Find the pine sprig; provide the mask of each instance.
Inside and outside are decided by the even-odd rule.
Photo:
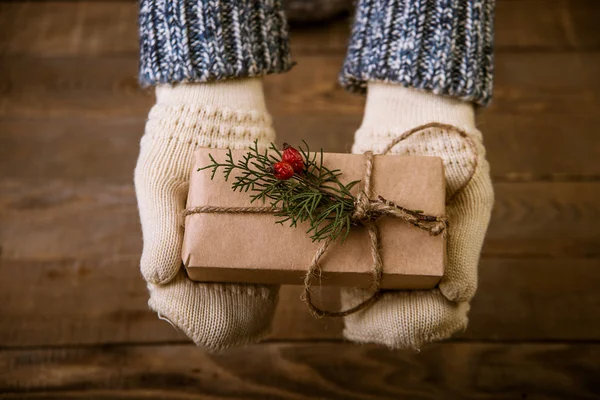
[[[308,221],[309,225],[307,233],[314,242],[328,239],[335,240],[339,238],[343,241],[349,234],[354,210],[355,198],[351,193],[352,188],[361,181],[353,181],[347,184],[342,183],[339,178],[342,174],[340,170],[331,170],[323,165],[323,152],[311,153],[305,141],[299,148],[304,164],[304,169],[300,172],[295,173],[289,179],[281,180],[276,177],[273,171],[273,165],[281,161],[282,155],[273,143],[261,153],[256,140],[246,154],[238,161],[233,160],[231,150],[228,151],[224,162],[217,162],[212,155],[208,155],[212,163],[197,170],[211,170],[213,180],[218,170],[222,170],[227,182],[231,178],[233,171],[237,172],[232,183],[233,191],[248,192],[252,202],[269,202],[271,206],[279,210],[275,215],[280,218],[275,222],[282,224],[286,223],[293,227]]]

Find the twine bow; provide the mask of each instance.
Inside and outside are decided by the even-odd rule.
[[[301,298],[307,305],[312,314],[318,317],[342,317],[352,314],[368,307],[377,301],[385,293],[380,287],[383,274],[383,266],[380,253],[377,220],[384,217],[391,217],[400,219],[434,236],[445,234],[449,222],[445,215],[429,215],[405,208],[390,201],[381,196],[372,200],[371,178],[373,171],[373,153],[369,151],[364,153],[365,159],[365,175],[363,181],[363,189],[357,194],[352,221],[356,224],[360,224],[364,226],[368,234],[372,259],[372,282],[371,287],[372,293],[367,299],[348,309],[340,311],[330,311],[319,308],[312,301],[310,288],[313,276],[320,275],[321,268],[319,262],[331,244],[331,239],[325,239],[314,256],[304,278],[304,292]],[[271,207],[232,207],[200,206],[184,210],[183,217],[194,214],[203,213],[276,213],[282,210]],[[381,153],[383,155],[388,154],[394,146],[414,133],[430,128],[439,128],[454,131],[467,140],[470,146],[474,146],[465,132],[451,125],[434,122],[419,126],[403,133],[387,145]]]
[[[320,274],[320,266],[319,261],[331,244],[331,239],[326,239],[314,256],[305,276],[304,283],[304,291],[302,299],[307,305],[312,314],[318,317],[343,317],[354,313],[368,307],[379,299],[383,293],[380,287],[383,274],[383,266],[379,246],[379,236],[376,221],[381,218],[386,216],[398,218],[419,228],[434,236],[444,233],[448,224],[447,218],[443,216],[434,216],[407,209],[391,202],[380,196],[376,199],[370,199],[371,193],[371,177],[373,170],[373,153],[369,151],[364,153],[365,159],[365,175],[363,181],[363,190],[359,192],[356,198],[354,211],[352,218],[354,223],[363,225],[368,233],[372,263],[372,282],[371,286],[372,294],[367,299],[348,309],[341,311],[330,311],[319,308],[312,302],[310,289],[312,277]]]

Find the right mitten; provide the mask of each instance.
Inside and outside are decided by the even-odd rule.
[[[356,133],[353,153],[362,153],[369,150],[375,153],[381,152],[390,142],[408,130],[430,122],[438,122],[459,128],[465,134],[461,134],[453,130],[434,127],[419,131],[408,136],[393,148],[391,154],[441,157],[445,168],[447,191],[447,214],[449,218],[446,272],[437,289],[419,291],[388,291],[371,307],[345,317],[344,336],[350,340],[363,343],[377,343],[393,348],[418,348],[424,343],[446,338],[458,331],[466,328],[469,303],[477,288],[477,267],[494,200],[493,190],[481,134],[475,127],[473,107],[469,103],[398,85],[383,83],[369,82],[365,114],[362,125]],[[356,289],[343,289],[342,294],[343,309],[349,308],[369,296],[369,291]]]

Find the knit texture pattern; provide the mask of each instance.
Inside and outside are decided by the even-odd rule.
[[[293,65],[289,49],[287,24],[280,0],[256,1],[248,0],[141,0],[139,16],[140,38],[140,66],[139,81],[144,86],[162,83],[189,82],[205,82],[236,77],[252,77],[288,71]]]
[[[149,306],[161,316],[183,331],[197,344],[211,350],[219,350],[256,341],[268,332],[276,305],[278,286],[205,284],[190,281],[182,269],[181,253],[183,237],[181,214],[185,206],[195,150],[199,147],[246,148],[256,140],[265,147],[274,140],[274,132],[265,104],[260,78],[246,78],[206,84],[182,84],[174,86],[157,86],[157,101],[149,115],[134,176],[144,244],[141,260],[141,271],[148,284],[150,295]]]
[[[467,328],[469,304],[477,289],[477,271],[480,254],[490,217],[494,199],[489,170],[481,133],[475,128],[473,107],[469,103],[391,84],[379,83],[369,83],[366,109],[362,125],[356,133],[353,153],[362,153],[368,150],[378,153],[393,139],[407,130],[432,121],[453,125],[467,132],[469,138],[438,128],[431,128],[414,134],[403,140],[392,150],[393,154],[440,157],[444,164],[447,187],[446,211],[449,218],[446,271],[437,289],[425,291],[387,291],[380,300],[369,308],[346,317],[344,335],[347,339],[358,342],[383,344],[391,348],[419,348],[425,343],[450,337],[454,332]],[[368,291],[356,289],[342,289],[342,305],[346,308],[357,304],[369,295]]]
[[[406,87],[425,89],[437,94],[450,96],[474,102],[481,105],[487,105],[491,99],[493,78],[493,16],[495,0],[401,0],[397,1],[375,0],[358,0],[348,51],[340,77],[340,83],[350,91],[364,93],[368,81],[380,81],[400,84]]]
[[[213,352],[217,352],[255,342],[268,333],[276,306],[278,293],[277,287],[272,286],[225,284],[200,284],[189,280],[183,270],[168,285],[147,284],[150,293],[149,306],[158,313],[159,317],[166,320],[193,340],[195,344]]]

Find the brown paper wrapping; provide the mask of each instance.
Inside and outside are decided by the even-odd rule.
[[[246,214],[205,213],[186,216],[182,258],[189,261],[187,267],[188,276],[195,281],[279,284],[302,284],[305,273],[320,243],[311,241],[306,232],[308,225],[300,225],[296,228],[274,223],[278,217],[271,214]],[[377,221],[380,235],[380,248],[384,269],[381,287],[389,289],[426,289],[435,287],[444,273],[445,251],[445,240],[442,235],[435,237],[399,219],[387,217]],[[426,214],[435,215],[443,214],[445,210],[445,182],[441,158],[425,157],[379,155],[374,157],[374,165],[372,178],[373,198],[379,195],[407,208],[423,210]],[[343,243],[336,242],[329,247],[321,262],[322,276],[313,281],[317,284],[368,287],[371,283],[372,260],[367,232],[358,224]],[[234,192],[219,169],[211,182],[211,170],[197,171],[197,169],[210,164],[209,153],[218,161],[225,161],[226,149],[198,149],[191,177],[187,207],[207,205],[224,207],[263,206],[262,202],[251,204],[248,193]],[[339,178],[345,182],[363,179],[365,171],[364,155],[324,153],[324,165],[331,169],[340,169],[344,174]],[[247,151],[233,150],[234,161]]]

